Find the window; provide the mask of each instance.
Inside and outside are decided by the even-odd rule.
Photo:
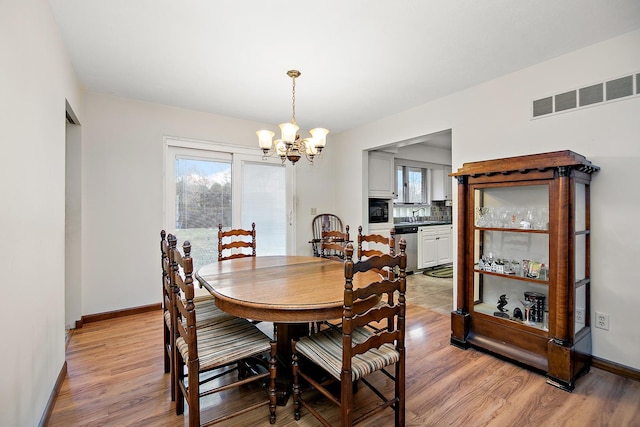
[[[230,228],[232,221],[231,180],[231,170],[232,166],[230,156],[228,160],[217,160],[213,158],[190,158],[183,155],[175,155],[175,200],[174,233],[181,243],[187,240],[191,243],[194,262],[198,267],[217,259],[217,225],[222,224],[225,228]]]
[[[396,166],[396,172],[397,192],[398,196],[397,201],[399,203],[427,203],[427,169],[400,164]]]
[[[236,147],[168,140],[166,150],[165,205],[165,229],[177,237],[180,245],[186,240],[190,240],[195,269],[217,260],[217,238],[218,224],[223,224],[223,229],[240,228],[250,228],[252,222],[256,222],[257,238],[257,252],[260,256],[292,253],[295,224],[288,222],[288,215],[294,218],[291,177],[287,176],[287,169],[278,161],[262,161],[260,154],[253,154],[253,150]]]

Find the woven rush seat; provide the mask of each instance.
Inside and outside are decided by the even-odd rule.
[[[262,352],[269,352],[271,348],[271,340],[254,325],[244,319],[228,316],[197,330],[197,344],[200,370],[206,370],[225,365],[238,360],[249,357]],[[190,360],[188,346],[183,337],[178,337],[176,341],[176,347],[185,361]]]
[[[301,337],[295,346],[298,352],[320,366],[339,381],[341,376],[343,348],[342,350],[343,337],[341,329],[329,328],[313,335]],[[392,344],[383,344],[379,349],[369,349],[366,353],[354,356],[352,360],[352,381],[355,381],[375,371],[391,365],[399,361],[400,356]],[[374,334],[363,326],[354,330],[352,336],[354,344],[361,343]]]

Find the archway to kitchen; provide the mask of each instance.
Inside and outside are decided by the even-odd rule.
[[[447,315],[453,309],[453,284],[452,271],[454,256],[452,183],[453,179],[448,176],[451,171],[452,129],[441,131],[387,144],[368,151],[368,232],[387,235],[393,226],[396,233],[396,243],[403,237],[407,242],[408,268],[408,301]]]

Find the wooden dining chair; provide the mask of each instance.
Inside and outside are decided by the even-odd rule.
[[[352,260],[354,251],[352,244],[347,244],[345,265],[344,312],[341,331],[332,328],[292,341],[293,398],[294,418],[299,421],[301,406],[305,408],[326,426],[336,425],[323,417],[310,402],[302,398],[301,379],[341,408],[341,426],[351,426],[378,413],[386,408],[392,408],[395,412],[395,426],[405,426],[405,323],[406,307],[405,303],[406,281],[406,243],[403,238],[400,242],[400,254],[393,256],[388,254],[376,255],[356,263]],[[354,289],[353,283],[355,275],[373,270],[392,269],[396,267],[400,270],[398,277],[379,276],[380,280]],[[358,392],[358,404],[354,404],[354,388],[357,381],[364,383],[381,399],[382,403],[369,405],[362,403],[367,400]],[[379,304],[367,310],[358,308],[358,301],[397,293],[397,301]],[[336,397],[329,387],[329,381],[319,380],[315,371],[318,367],[326,372],[331,380],[340,382],[340,395]],[[374,332],[364,326],[371,322],[378,322],[391,317],[393,321],[389,328]],[[394,381],[393,391],[385,387],[386,381],[380,382],[378,388],[369,379],[374,375],[385,375]],[[394,374],[390,373],[383,368],[395,365]]]
[[[357,257],[358,261],[373,256],[378,256],[387,253],[393,256],[395,253],[395,228],[390,228],[390,234],[388,238],[379,234],[362,234],[362,226],[358,226],[357,251]],[[379,324],[372,323],[367,325],[369,327],[375,330],[386,326]],[[389,268],[384,274],[388,274],[392,279],[396,272]],[[391,304],[393,301],[393,295],[390,295],[388,303]]]
[[[322,231],[335,231],[344,232],[343,224],[340,218],[333,214],[328,214],[320,214],[315,216],[312,221],[312,233],[313,239],[309,242],[312,246],[313,255],[317,257],[321,257],[321,252],[320,243],[322,239]]]
[[[175,371],[173,368],[173,351],[175,340],[173,324],[175,317],[175,307],[173,303],[174,291],[172,283],[172,270],[169,252],[170,252],[170,247],[165,230],[160,231],[161,240],[160,244],[161,250],[162,280],[162,290],[163,326],[164,334],[163,332],[164,373],[170,373],[170,390],[171,400],[175,401]]]
[[[223,398],[216,408],[216,417],[203,425],[211,425],[263,406],[268,405],[270,423],[274,425],[276,417],[276,343],[268,338],[265,334],[247,320],[234,317],[222,318],[203,327],[198,328],[196,323],[198,309],[194,303],[193,266],[190,243],[186,240],[182,246],[183,254],[176,248],[176,238],[170,235],[170,258],[172,266],[172,284],[186,295],[184,299],[174,297],[176,319],[174,323],[176,338],[174,349],[174,360],[176,376],[176,414],[183,415],[185,400],[189,408],[188,415],[189,427],[201,426],[201,398],[252,383],[267,380],[267,398],[254,404],[241,404],[239,410],[223,410],[230,406]],[[249,360],[267,369],[245,368]],[[264,393],[259,384],[257,392]],[[237,371],[237,376],[229,375]]]
[[[218,260],[220,261],[237,258],[246,257],[256,257],[256,238],[255,223],[252,222],[251,229],[242,229],[240,228],[223,231],[223,226],[219,223],[218,240]],[[250,252],[245,251],[250,250]]]
[[[175,312],[175,306],[173,302],[173,297],[184,299],[184,294],[179,291],[174,285],[172,281],[172,267],[169,255],[172,242],[175,244],[175,240],[171,234],[167,234],[165,230],[160,231],[161,240],[160,244],[161,250],[162,278],[162,293],[163,323],[164,373],[170,373],[171,388],[170,386],[171,401],[175,401],[175,374],[173,358],[173,349],[175,341],[175,330],[174,326]],[[216,305],[212,295],[201,295],[193,298],[195,306],[198,308],[198,317],[196,325],[197,328],[205,327],[211,323],[227,317],[232,318],[233,316],[219,309]]]
[[[357,260],[360,261],[364,257],[369,257],[386,253],[394,256],[395,248],[395,228],[391,228],[389,238],[379,234],[362,234],[362,226],[358,226],[357,249]]]
[[[340,260],[343,260],[345,256],[345,245],[350,242],[349,233],[349,225],[345,225],[345,232],[334,230],[328,230],[322,231],[321,236],[320,249],[321,257]]]

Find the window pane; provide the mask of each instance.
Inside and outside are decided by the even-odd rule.
[[[201,266],[217,260],[217,227],[220,223],[227,227],[231,225],[232,216],[231,191],[231,162],[182,158],[177,157],[175,161],[176,181],[176,211],[175,222],[176,235],[180,243],[189,240],[192,246],[192,255],[195,271]]]
[[[397,166],[396,169],[396,182],[397,186],[396,193],[396,197],[400,202],[404,202],[404,188],[403,167],[401,166]]]
[[[413,203],[423,203],[422,192],[423,185],[422,181],[423,177],[422,170],[423,169],[411,167],[407,168],[408,178],[408,202]]]
[[[254,221],[256,225],[256,251],[259,256],[274,255],[286,255],[286,240],[287,226],[286,201],[285,168],[281,165],[245,162],[242,166],[242,209],[241,218],[242,228],[249,229]]]

